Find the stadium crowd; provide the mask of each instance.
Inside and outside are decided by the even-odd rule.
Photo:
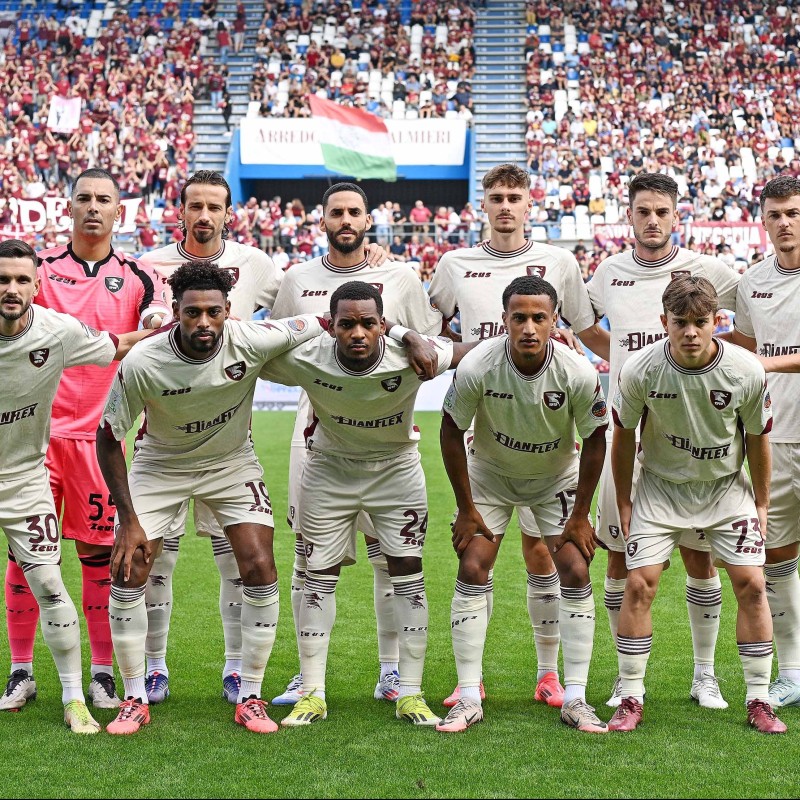
[[[471,85],[475,57],[472,39],[475,11],[467,0],[450,0],[446,3],[416,1],[404,21],[399,0],[375,3],[363,2],[358,10],[347,3],[318,2],[311,8],[292,6],[286,14],[286,3],[267,1],[255,49],[257,61],[251,83],[250,101],[260,102],[262,116],[307,117],[310,111],[306,96],[309,92],[389,118],[431,118],[455,115],[471,119]]]
[[[540,218],[557,223],[565,216],[586,211],[594,222],[619,222],[626,202],[626,185],[629,178],[643,171],[664,171],[679,182],[681,221],[748,222],[758,215],[758,195],[767,181],[785,171],[798,174],[800,161],[795,149],[800,142],[797,47],[800,13],[794,3],[770,2],[762,7],[747,1],[732,10],[725,2],[653,2],[649,0],[570,0],[556,6],[540,0],[528,4],[528,126],[526,136],[529,170],[535,175],[534,196]]]
[[[115,9],[106,20],[95,20],[70,10],[59,17],[41,13],[33,20],[23,17],[8,32],[3,45],[0,79],[5,90],[0,101],[0,165],[3,194],[0,226],[7,226],[12,216],[8,198],[35,199],[67,196],[75,176],[85,168],[107,168],[118,180],[125,196],[142,196],[146,203],[176,201],[179,187],[187,177],[195,140],[192,124],[196,99],[208,91],[220,71],[212,59],[199,56],[202,34],[194,20],[177,18],[177,3],[167,1],[158,12]],[[48,114],[52,97],[81,100],[80,122],[72,131],[57,133],[48,124]],[[57,243],[50,225],[37,237],[24,233],[22,237],[46,247]]]

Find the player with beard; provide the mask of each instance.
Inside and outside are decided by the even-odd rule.
[[[766,540],[766,563],[767,595],[773,619],[774,636],[778,659],[778,676],[770,688],[769,700],[773,707],[800,706],[800,578],[798,574],[798,555],[800,551],[800,496],[797,491],[800,468],[800,416],[797,412],[800,380],[797,375],[777,375],[770,376],[770,391],[776,411],[770,442],[773,466],[770,491],[769,534]],[[764,356],[768,371],[784,362],[796,373],[800,358],[791,354],[800,352],[800,309],[797,302],[797,278],[800,273],[800,178],[782,174],[767,183],[760,196],[762,222],[776,252],[745,272],[739,285],[733,341]]]
[[[15,564],[25,576],[27,593],[41,613],[43,638],[53,657],[61,681],[65,723],[74,733],[95,734],[101,729],[87,709],[82,688],[79,620],[65,586],[60,571],[61,551],[58,517],[46,464],[51,414],[59,383],[66,368],[92,364],[107,368],[113,360],[121,358],[148,330],[116,336],[94,330],[73,317],[31,303],[41,288],[37,256],[29,245],[16,239],[0,242],[0,340],[4,377],[0,391],[0,503],[0,527],[4,529]],[[12,673],[18,704],[8,708],[15,711],[38,694],[31,670]]]
[[[257,248],[228,240],[228,226],[233,214],[230,187],[220,173],[202,169],[190,177],[181,189],[179,214],[185,241],[147,252],[140,261],[150,266],[166,281],[180,265],[188,260],[209,259],[230,274],[233,284],[229,297],[232,319],[249,320],[258,308],[272,309],[284,274],[267,254]],[[225,662],[222,672],[222,693],[232,704],[237,701],[241,668],[241,630],[242,586],[237,563],[230,545],[213,516],[201,500],[194,504],[195,527],[199,536],[210,536],[215,562],[220,574],[219,604],[225,645]],[[171,535],[164,538],[164,549],[155,561],[147,586],[146,605],[148,611],[147,662],[147,693],[151,704],[161,702],[169,696],[169,670],[166,662],[167,644],[172,606],[172,578],[177,560],[180,537]],[[385,251],[376,245],[367,247],[367,257],[371,266],[385,261]],[[182,531],[185,526],[186,508],[175,521],[175,530]]]
[[[174,518],[191,498],[201,499],[217,518],[233,548],[243,584],[241,623],[242,660],[235,721],[250,731],[265,734],[278,730],[260,697],[262,679],[275,638],[278,615],[278,584],[272,549],[273,529],[270,501],[250,435],[252,402],[258,373],[267,360],[322,332],[323,328],[314,316],[262,323],[229,320],[230,305],[226,299],[232,284],[230,273],[212,262],[187,262],[168,279],[174,296],[173,311],[179,320],[145,342],[119,374],[109,394],[97,434],[98,460],[117,504],[117,531],[111,566],[112,587],[109,613],[116,657],[125,686],[125,698],[116,719],[106,727],[114,735],[134,734],[150,721],[144,658],[148,621],[144,594],[153,559],[163,538],[181,534],[174,527]],[[139,433],[129,477],[121,443],[144,411],[145,417]]]
[[[319,224],[329,240],[329,254],[294,267],[285,274],[272,311],[276,316],[286,316],[299,313],[326,313],[333,292],[341,285],[356,278],[370,283],[380,292],[386,316],[401,325],[426,334],[439,334],[443,325],[441,314],[432,309],[417,274],[408,265],[388,264],[368,270],[364,241],[372,223],[366,196],[358,184],[339,183],[330,187],[323,196],[323,217]],[[380,673],[374,692],[375,699],[394,701],[398,696],[398,637],[393,608],[393,590],[386,561],[367,515],[361,514],[358,526],[366,535],[368,557],[374,571],[374,599],[377,624]],[[302,503],[299,488],[307,451],[304,433],[310,422],[311,408],[304,392],[299,405],[291,446],[289,490],[289,525],[294,528],[296,516]],[[306,559],[300,534],[296,532],[296,554],[291,586],[292,605],[296,634],[300,633],[299,616],[304,590]],[[292,678],[283,694],[273,699],[274,704],[294,704],[301,696],[302,674]]]
[[[560,315],[596,353],[604,354],[608,348],[608,334],[595,325],[595,316],[576,258],[565,249],[525,239],[525,228],[532,203],[530,196],[530,174],[515,164],[501,164],[488,171],[483,179],[484,196],[480,205],[487,215],[491,232],[490,239],[477,247],[452,250],[441,256],[429,290],[431,302],[448,319],[460,311],[462,339],[468,343],[504,334],[502,295],[509,283],[516,277],[535,276],[542,278],[555,287]],[[558,680],[559,620],[559,581],[556,569],[530,510],[524,507],[518,511],[527,576],[527,601],[537,657],[537,680],[534,699],[560,708],[564,690]],[[491,617],[493,602],[492,574],[490,569],[487,592],[488,616]],[[453,707],[461,696],[457,688],[443,704]],[[471,440],[472,432],[468,430],[467,439]]]
[[[83,611],[91,649],[91,678],[87,694],[97,708],[113,708],[119,705],[113,674],[113,651],[108,616],[109,590],[108,568],[113,540],[114,505],[96,461],[95,434],[104,399],[117,371],[116,362],[106,367],[87,365],[68,370],[63,377],[54,400],[46,466],[64,538],[75,539],[75,549],[81,565]],[[140,323],[146,328],[157,328],[169,311],[162,298],[160,279],[147,267],[112,246],[113,230],[122,213],[118,183],[111,174],[100,168],[83,171],[74,182],[67,210],[74,224],[70,243],[40,252],[39,289],[33,303],[76,317],[91,328],[111,330],[115,335],[136,330]],[[25,576],[10,552],[6,578],[6,610],[12,661],[11,675],[0,699],[0,710],[18,710],[35,690],[33,675],[33,653],[39,610],[31,595]]]
[[[608,317],[611,333],[609,394],[613,398],[621,369],[628,359],[648,344],[666,337],[660,318],[662,294],[672,279],[686,275],[704,276],[715,288],[722,308],[735,309],[739,275],[720,260],[672,245],[671,235],[678,226],[676,181],[664,174],[640,173],[629,182],[629,205],[627,219],[633,230],[635,240],[633,249],[608,257],[601,262],[587,286],[597,317]],[[714,657],[721,610],[721,582],[711,558],[709,545],[702,532],[686,531],[678,543],[686,571],[686,599],[693,640],[694,674],[689,696],[705,708],[727,708],[714,673]],[[605,603],[612,635],[616,642],[618,621],[626,583],[625,546],[616,503],[616,496],[608,448],[600,485],[597,512],[597,537],[609,551],[605,584]],[[607,705],[616,707],[621,699],[618,677]]]

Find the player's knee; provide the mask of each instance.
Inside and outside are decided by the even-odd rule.
[[[564,586],[571,588],[580,588],[586,586],[590,581],[588,566],[583,556],[573,547],[562,549],[556,558],[556,564],[560,582]],[[575,552],[569,552],[571,550]]]
[[[734,592],[739,605],[744,608],[753,608],[766,602],[766,586],[763,571],[759,568],[754,568],[734,577],[731,575]]]
[[[400,576],[413,575],[422,571],[422,559],[419,557],[407,556],[409,557],[400,557],[386,556],[387,563],[390,576]]]
[[[713,564],[711,553],[704,551],[694,550],[684,547],[680,547],[681,555],[686,569],[689,576],[698,579],[708,579],[713,577],[718,573]]]
[[[485,563],[485,560],[471,553],[468,549],[460,561],[458,575],[458,579],[463,582],[472,585],[481,586],[487,584],[490,564]]]
[[[240,569],[243,585],[248,586],[263,586],[268,585],[277,581],[277,573],[274,559],[271,553],[259,553],[246,560],[245,565]]]
[[[58,567],[47,565],[33,568],[27,575],[29,585],[39,605],[56,605],[61,603],[60,595],[66,591],[60,571]]]
[[[647,606],[651,605],[656,593],[658,582],[657,578],[654,580],[648,575],[641,570],[634,570],[628,573],[625,589],[625,600],[637,606]]]

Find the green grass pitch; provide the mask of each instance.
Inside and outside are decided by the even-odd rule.
[[[535,660],[525,598],[525,577],[516,528],[511,527],[495,571],[495,605],[485,655],[486,722],[462,734],[445,735],[396,721],[393,706],[371,699],[378,668],[372,600],[372,573],[362,544],[359,564],[344,571],[338,592],[338,617],[332,640],[328,670],[329,719],[309,727],[258,737],[233,724],[233,708],[221,699],[222,636],[217,606],[218,580],[208,541],[185,536],[175,578],[175,604],[169,650],[172,698],[153,709],[152,724],[135,737],[76,737],[61,725],[60,690],[51,657],[38,638],[35,671],[40,696],[19,713],[0,714],[0,797],[422,797],[796,797],[800,710],[781,712],[791,731],[784,737],[761,736],[745,726],[743,677],[735,645],[735,602],[725,577],[722,627],[717,653],[717,670],[729,710],[702,710],[690,701],[691,643],[684,598],[684,573],[679,558],[665,575],[654,607],[655,639],[647,677],[645,723],[636,733],[591,736],[564,727],[556,711],[532,702]],[[438,414],[418,414],[431,512],[424,561],[430,609],[430,634],[423,690],[435,710],[457,681],[449,636],[449,608],[457,568],[448,530],[454,503],[438,451]],[[289,446],[293,417],[289,412],[255,412],[254,434],[276,513],[275,551],[279,570],[282,606],[277,641],[264,679],[264,697],[276,696],[298,668],[288,593],[294,543],[284,520]],[[601,597],[605,558],[600,552],[592,568],[598,620],[587,698],[607,720],[611,712],[604,705],[617,669]],[[80,602],[79,569],[71,543],[65,544],[64,570],[73,600]],[[0,666],[7,669],[8,647],[3,624]],[[98,720],[108,724],[114,712],[95,710]],[[90,660],[84,631],[85,675]],[[279,720],[287,711],[274,707],[273,716]]]

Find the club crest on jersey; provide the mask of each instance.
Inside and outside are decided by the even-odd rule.
[[[297,318],[286,320],[286,324],[293,332],[298,333],[302,333],[306,328],[306,323],[303,319]]]
[[[376,288],[380,295],[381,294],[382,294],[384,286],[382,283],[375,283],[369,282],[369,285],[374,286],[372,287]]]
[[[117,276],[109,276],[105,277],[104,281],[107,288],[110,292],[115,293],[121,290],[124,284],[124,278]]]
[[[727,391],[719,390],[710,390],[710,399],[715,408],[721,410],[727,407],[731,401],[732,397],[732,393]]]
[[[564,392],[554,391],[548,391],[543,393],[543,401],[548,408],[552,410],[558,410],[564,403],[566,396]]]
[[[402,376],[395,376],[381,381],[381,385],[386,391],[391,393],[396,391],[399,387],[402,380]]]
[[[46,363],[49,357],[49,348],[43,348],[29,352],[29,360],[34,367],[40,368]]]
[[[671,279],[674,280],[678,278],[691,275],[691,272],[687,270],[679,270],[671,272]]]
[[[243,379],[246,373],[246,367],[245,362],[241,361],[224,368],[224,371],[229,378],[234,381],[239,381]]]
[[[540,265],[530,265],[526,267],[526,271],[528,276],[533,276],[541,278],[544,278],[546,271],[546,266]]]
[[[238,267],[219,267],[230,275],[233,286],[238,282],[240,271]]]

